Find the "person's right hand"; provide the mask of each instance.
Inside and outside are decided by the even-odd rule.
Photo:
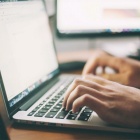
[[[85,106],[89,107],[91,109],[96,112],[101,119],[111,124],[119,125],[121,126],[135,128],[140,128],[140,90],[136,88],[122,85],[118,83],[110,81],[100,77],[92,75],[85,75],[83,78],[75,79],[69,87],[64,96],[63,107],[67,110],[71,110],[72,108],[72,112],[75,113],[79,111],[79,109]]]
[[[105,78],[106,79],[120,83],[124,85],[130,86],[138,88],[140,88],[140,62],[132,59],[126,58],[121,58],[113,56],[103,51],[97,50],[99,51],[94,51],[92,56],[87,62],[83,70],[83,75],[89,74],[93,73],[91,74],[97,75],[96,73],[96,69],[100,66],[104,69],[106,68],[104,67],[109,67],[115,70],[115,72],[114,74],[110,74],[103,72],[100,76]]]

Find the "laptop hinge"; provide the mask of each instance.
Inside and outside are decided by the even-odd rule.
[[[38,91],[36,95],[35,95],[20,107],[20,111],[21,110],[25,111],[29,108],[39,99],[41,98],[39,97],[42,97],[50,88],[54,86],[54,84],[56,84],[59,80],[59,78],[56,78],[53,80],[48,84],[46,85],[48,86],[46,86],[39,91]]]

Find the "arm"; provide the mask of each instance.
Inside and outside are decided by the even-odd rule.
[[[105,78],[106,79],[120,83],[128,86],[132,86],[135,87],[140,88],[140,62],[138,61],[127,58],[123,58],[115,57],[103,51],[94,51],[93,55],[87,62],[83,70],[83,75],[89,74],[93,73],[91,74],[97,75],[96,72],[97,67],[100,66],[104,69],[105,67],[109,67],[115,70],[115,73],[113,74],[109,74],[105,73],[105,72],[99,75],[100,76]]]
[[[89,75],[84,77],[84,79],[78,79],[73,82],[68,89],[68,91],[66,92],[64,100],[63,105],[67,110],[72,109],[74,113],[78,111],[80,107],[87,106],[91,108],[93,110],[98,114],[100,118],[109,123],[123,126],[137,128],[135,127],[140,127],[140,90],[135,88],[122,85],[119,84],[115,82],[109,81],[100,77],[91,75]]]

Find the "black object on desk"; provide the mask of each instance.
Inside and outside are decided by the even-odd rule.
[[[10,139],[7,132],[5,125],[2,118],[1,113],[0,115],[0,140],[10,140]]]
[[[83,69],[84,66],[86,62],[84,61],[72,61],[68,62],[60,63],[59,68],[60,66],[60,70],[64,72],[67,71],[78,70]]]

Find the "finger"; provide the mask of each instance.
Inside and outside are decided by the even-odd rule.
[[[107,66],[103,66],[102,69],[102,73],[106,73],[106,69],[105,71],[106,67]]]
[[[124,74],[100,74],[100,76],[108,80],[120,83],[121,84],[127,85],[128,84],[127,81],[127,77],[126,79]]]
[[[109,81],[99,76],[97,76],[90,74],[91,75],[87,75],[83,76],[83,79],[88,80],[94,82],[95,82],[101,85],[105,85],[108,84]],[[103,74],[102,73],[102,75],[103,75]]]
[[[80,79],[78,79],[74,80],[74,81],[69,87],[65,94],[63,103],[63,107],[65,108],[67,103],[67,100],[72,91],[79,85],[83,85],[89,87],[94,88],[98,90],[100,90],[101,86],[99,84],[91,82],[91,81],[84,80]]]
[[[66,110],[70,110],[74,101],[81,96],[85,95],[83,94],[88,94],[95,97],[99,99],[101,99],[105,100],[105,95],[103,94],[104,93],[90,87],[84,86],[85,85],[80,85],[76,87],[69,96],[67,100],[66,109]]]
[[[100,111],[104,108],[105,104],[103,102],[96,98],[88,94],[83,94],[85,95],[81,96],[75,100],[72,107],[72,111],[75,113],[79,111],[79,108],[86,106],[87,106],[93,110],[97,113],[102,112]]]
[[[68,88],[64,96],[64,100],[62,105],[65,109],[66,107],[67,100],[70,94],[74,89],[80,82],[82,80],[78,79],[75,79],[72,83]]]
[[[98,66],[104,67],[108,67],[107,66],[112,68],[117,71],[118,71],[120,67],[119,61],[120,60],[116,58],[118,57],[114,57],[105,53],[102,55],[100,54],[101,53],[97,54],[90,58],[87,62],[83,70],[83,74],[82,72],[83,75],[90,73],[96,74],[96,70]],[[118,60],[118,62],[115,61]]]

